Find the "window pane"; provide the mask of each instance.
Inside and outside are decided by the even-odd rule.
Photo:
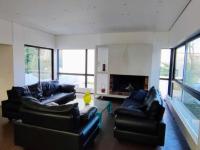
[[[183,46],[181,47],[176,49],[176,55],[175,70],[175,79],[182,81],[183,81],[183,72],[184,62],[185,50],[185,46]]]
[[[192,115],[189,115],[192,117],[187,117],[188,122],[190,125],[190,127],[196,132],[197,136],[199,132],[199,128],[200,112],[200,104],[199,100],[198,100],[190,95],[190,94],[184,91],[183,92],[183,103]]]
[[[52,79],[52,51],[50,50],[44,49],[40,49],[40,80],[43,81],[47,81]]]
[[[174,100],[178,100],[181,101],[182,99],[182,90],[180,86],[176,83],[171,84],[173,85],[173,96],[172,96]]]
[[[87,79],[87,88],[94,89],[94,76],[88,76]]]
[[[62,73],[79,73],[84,74],[85,72],[85,50],[59,50],[59,72]]]
[[[197,39],[189,43],[188,44],[187,58],[186,65],[186,69],[185,74],[186,72],[185,80],[186,84],[187,84],[193,88],[199,91],[200,91],[200,38]]]
[[[169,74],[170,62],[171,50],[169,49],[162,49],[161,52],[161,56],[160,71],[160,78],[169,78]]]
[[[88,49],[88,60],[87,64],[88,74],[94,74],[94,66],[95,60],[95,56],[94,53],[95,55],[94,51],[95,53],[94,49]]]
[[[160,78],[159,83],[159,89],[163,98],[164,97],[168,94],[168,86],[169,80],[161,80]]]
[[[39,71],[38,62],[38,50],[37,48],[29,47],[25,47],[25,84],[27,85],[35,83],[39,81],[39,73],[38,69]]]
[[[59,75],[59,82],[62,84],[71,84],[76,85],[76,88],[85,88],[85,76],[73,75]]]

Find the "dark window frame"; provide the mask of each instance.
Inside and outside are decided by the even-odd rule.
[[[38,68],[39,78],[38,76],[39,82],[38,80],[39,84],[41,82],[40,77],[40,49],[44,49],[52,51],[51,52],[51,73],[52,71],[51,79],[54,80],[54,50],[51,48],[44,47],[31,45],[25,44],[24,47],[31,47],[39,49],[38,50]]]
[[[176,60],[176,56],[177,48],[184,46],[185,46],[185,53],[183,74],[183,79],[185,74],[184,74],[186,67],[187,66],[185,66],[187,62],[186,63],[187,55],[188,43],[189,43],[199,38],[200,38],[200,32],[198,33],[193,35],[189,38],[183,42],[181,43],[177,46],[173,48],[174,53],[172,58],[171,57],[172,61],[172,65],[171,66],[173,71],[170,73],[171,79],[170,83],[174,82],[180,85],[181,88],[188,93],[200,101],[200,91],[198,91],[195,89],[185,84],[183,83],[185,82],[181,82],[176,79],[175,78],[175,69],[176,63],[175,65]],[[170,89],[169,94],[171,97],[173,93],[173,88],[171,83],[169,89]]]
[[[69,75],[80,76],[84,76],[85,80],[85,87],[83,88],[87,88],[88,86],[88,82],[87,77],[91,76],[95,76],[95,74],[89,74],[88,71],[88,63],[87,65],[88,59],[88,49],[81,49],[85,51],[85,73],[63,73],[59,72],[59,53],[60,49],[57,49],[57,71],[58,81],[59,79],[59,75]],[[94,50],[95,52],[95,49]]]

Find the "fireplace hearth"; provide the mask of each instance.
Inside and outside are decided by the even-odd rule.
[[[136,90],[140,89],[144,89],[147,90],[148,88],[148,76],[129,75],[123,75],[111,74],[110,77],[110,88],[109,90],[110,94],[117,95],[119,95],[128,96],[130,91],[134,89]]]

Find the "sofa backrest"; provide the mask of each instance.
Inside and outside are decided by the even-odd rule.
[[[80,114],[77,103],[68,105],[52,106],[42,105],[36,102],[32,101],[22,100],[22,106],[20,109],[21,116],[22,122],[26,123],[27,124],[34,125],[51,129],[54,129],[64,131],[68,131],[77,132],[79,131],[80,123]]]
[[[149,97],[150,99],[148,101],[148,106],[147,104],[146,112],[148,115],[150,119],[155,119],[159,121],[161,121],[162,120],[165,109],[163,106],[163,101],[158,90],[157,91],[156,89],[151,91],[152,93],[153,94]]]
[[[12,89],[7,91],[8,99],[15,102],[21,102],[22,95],[23,96],[31,96],[30,90],[29,90],[28,86],[20,87],[13,86]]]
[[[41,82],[42,89],[43,93],[43,96],[47,97],[52,95],[53,94],[54,94],[60,90],[60,86],[57,80],[52,80],[54,81],[49,81]]]
[[[33,96],[35,98],[39,99],[43,97],[43,96],[45,97],[52,96],[50,95],[54,94],[60,90],[60,86],[56,80],[52,80],[54,81],[47,81],[39,83],[36,83],[31,85],[19,87],[13,86],[12,89],[7,91],[8,99],[14,101],[21,102],[21,98],[24,96]]]

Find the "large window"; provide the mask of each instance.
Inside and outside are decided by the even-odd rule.
[[[33,46],[29,46],[25,45],[25,84],[27,85],[39,82],[53,79],[53,59],[53,50],[51,49],[42,48]]]
[[[176,49],[176,51],[175,67],[175,79],[180,80],[178,81],[182,81],[183,79],[183,75],[184,69],[183,71],[184,66],[185,52],[185,46],[183,46]]]
[[[175,109],[181,114],[182,114],[182,118],[181,118],[184,123],[188,125],[188,130],[194,139],[198,139],[200,126],[199,124],[200,118],[200,38],[198,37],[187,41],[181,46],[175,49],[174,66],[174,77],[172,87],[172,105],[173,103]]]
[[[160,68],[160,75],[159,88],[161,92],[161,94],[164,98],[167,95],[168,91],[169,78],[170,66],[171,50],[172,49],[161,49],[161,53]]]
[[[196,39],[188,43],[187,55],[186,60],[185,81],[186,84],[199,91],[200,91],[200,38]]]
[[[69,49],[65,50],[59,50],[59,81],[60,83],[75,84],[77,88],[89,88],[93,89],[94,87],[94,49]]]

